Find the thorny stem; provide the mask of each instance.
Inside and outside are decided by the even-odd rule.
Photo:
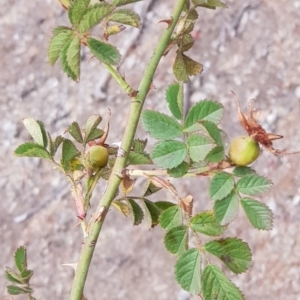
[[[69,299],[72,300],[81,300],[83,295],[83,291],[86,279],[93,254],[106,214],[115,196],[122,179],[117,175],[125,168],[128,154],[135,134],[142,110],[143,105],[150,88],[154,74],[166,48],[184,7],[186,0],[177,0],[172,15],[172,22],[169,27],[165,30],[160,38],[143,76],[139,87],[139,91],[136,97],[131,97],[131,104],[126,126],[121,145],[121,148],[126,155],[118,155],[110,177],[107,188],[98,206],[89,223],[88,232],[88,237],[86,238],[81,251],[77,266]],[[108,68],[114,78],[118,74]]]

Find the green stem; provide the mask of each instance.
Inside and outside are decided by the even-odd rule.
[[[135,99],[132,97],[131,105],[127,123],[121,145],[121,149],[124,151],[125,155],[117,158],[110,177],[107,188],[96,211],[93,215],[89,223],[88,232],[88,236],[85,241],[81,251],[77,266],[69,299],[72,300],[81,300],[86,279],[93,254],[102,226],[106,214],[117,192],[119,186],[121,182],[121,178],[117,175],[126,167],[127,155],[130,150],[141,114],[143,105],[151,84],[154,75],[160,60],[170,40],[170,38],[173,32],[181,14],[186,0],[177,0],[177,1],[172,14],[172,22],[159,39],[158,44],[148,64],[140,84],[139,91]],[[115,72],[111,75],[116,75]]]
[[[126,169],[126,174],[129,176],[133,177],[137,177],[160,176],[170,176],[167,171],[168,170],[160,169],[149,170],[135,169]],[[186,174],[182,176],[182,178],[193,177],[197,177],[202,175],[206,173],[212,172],[220,170],[224,170],[224,168],[219,168],[218,164],[214,164],[195,169],[190,169]]]
[[[104,64],[105,68],[108,70],[111,75],[117,82],[126,93],[130,96],[134,93],[134,91],[120,74],[115,67],[114,67],[110,65]]]

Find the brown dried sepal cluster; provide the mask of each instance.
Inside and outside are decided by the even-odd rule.
[[[286,155],[299,154],[300,151],[294,152],[288,152],[287,149],[281,150],[273,148],[273,140],[281,139],[284,136],[271,133],[267,133],[263,127],[259,124],[259,120],[260,111],[253,108],[253,100],[249,100],[248,107],[246,114],[242,112],[240,106],[239,101],[235,93],[231,91],[236,99],[237,109],[239,120],[241,124],[247,132],[249,136],[255,140],[267,150],[273,154],[282,156]]]

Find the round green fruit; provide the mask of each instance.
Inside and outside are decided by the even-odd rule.
[[[248,136],[242,136],[234,139],[231,144],[229,150],[229,157],[232,162],[239,166],[246,166],[250,164],[255,161],[258,157],[260,153],[260,148],[258,142],[257,142],[250,137]]]
[[[98,145],[94,145],[89,148],[88,157],[89,162],[93,168],[102,168],[106,166],[108,162],[109,156],[107,148]]]

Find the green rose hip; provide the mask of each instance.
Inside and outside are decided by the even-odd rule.
[[[93,169],[98,168],[102,168],[106,166],[108,162],[109,156],[107,148],[97,145],[95,145],[90,147],[88,152],[87,154],[87,158],[88,162],[91,166]]]
[[[231,144],[229,150],[229,157],[232,162],[239,166],[246,166],[250,164],[255,161],[258,157],[260,153],[260,148],[258,142],[257,142],[249,136],[242,136],[234,139]]]

